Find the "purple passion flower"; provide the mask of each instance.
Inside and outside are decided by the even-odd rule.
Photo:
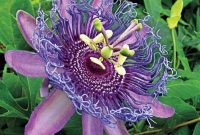
[[[125,127],[123,121],[134,122],[144,119],[151,120],[151,117],[167,118],[172,116],[175,112],[173,108],[158,102],[157,97],[166,93],[166,83],[169,76],[167,71],[172,70],[168,65],[168,59],[164,56],[166,52],[163,46],[158,43],[159,36],[153,33],[153,29],[146,24],[146,19],[142,20],[135,19],[136,16],[135,5],[129,2],[120,0],[115,3],[111,0],[80,0],[77,2],[74,0],[53,0],[49,19],[51,23],[47,24],[44,12],[39,9],[37,18],[35,19],[27,13],[21,10],[17,12],[17,21],[24,38],[36,52],[20,51],[8,51],[5,55],[7,63],[19,73],[31,77],[41,77],[45,78],[41,89],[41,96],[46,96],[46,99],[35,108],[25,129],[25,135],[51,135],[61,130],[70,118],[76,111],[82,114],[83,135],[103,135],[103,129],[110,135],[129,135]],[[51,91],[47,90],[50,84],[52,87]],[[116,4],[119,8],[113,8]]]

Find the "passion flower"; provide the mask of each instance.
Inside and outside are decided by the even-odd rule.
[[[158,37],[153,33],[153,29],[145,23],[145,20],[137,20],[135,14],[135,5],[127,1],[119,1],[115,3],[111,0],[92,0],[94,1],[81,0],[78,2],[71,0],[53,0],[50,15],[51,26],[47,25],[44,12],[40,9],[38,11],[38,17],[35,19],[27,13],[21,10],[17,12],[17,21],[24,37],[36,52],[20,51],[10,51],[5,54],[7,63],[19,73],[28,76],[45,78],[41,91],[41,96],[47,96],[46,99],[35,108],[25,129],[25,135],[48,135],[53,134],[61,130],[76,110],[82,113],[83,135],[99,135],[103,134],[103,129],[110,135],[126,135],[128,132],[122,121],[135,122],[144,119],[150,120],[153,116],[161,118],[166,118],[170,117],[175,113],[174,109],[159,102],[156,98],[166,93],[166,89],[165,85],[167,81],[169,67],[164,48],[158,41]],[[112,6],[119,4],[117,10],[113,11]],[[51,91],[47,92],[49,83],[53,87]]]

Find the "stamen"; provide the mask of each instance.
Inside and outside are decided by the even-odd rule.
[[[133,23],[121,34],[123,35],[119,35],[121,36],[113,43],[113,45],[115,48],[118,44],[120,42],[127,36],[131,33],[135,31],[141,30],[142,28],[142,24],[141,23],[135,24],[137,23]]]
[[[94,19],[94,26],[97,31],[100,32],[102,31],[102,28],[103,26],[99,18],[95,18],[97,19]]]
[[[99,59],[94,57],[90,57],[90,60],[94,63],[98,65],[104,70],[107,68],[104,66],[102,62],[102,58],[100,57]]]
[[[117,48],[113,46],[116,45],[127,36],[127,35],[136,30],[140,30],[142,28],[142,24],[137,22],[139,21],[136,19],[131,22],[131,24],[124,32],[115,42],[114,45],[109,45],[108,38],[112,37],[113,33],[112,30],[105,30],[100,20],[101,19],[96,18],[94,21],[94,26],[97,31],[100,32],[95,38],[91,39],[87,36],[83,34],[80,35],[80,39],[88,45],[91,49],[95,51],[98,49],[98,51],[101,56],[99,59],[94,57],[90,57],[90,60],[94,63],[98,65],[104,70],[107,68],[102,63],[104,59],[106,59],[113,64],[116,71],[119,75],[125,75],[126,73],[126,71],[123,65],[127,58],[127,57],[132,56],[135,54],[135,51],[129,49],[129,45],[125,44],[122,48]],[[100,49],[96,45],[100,43],[103,43],[103,49],[102,47],[100,52]],[[111,58],[113,56],[118,56],[118,60],[117,62],[115,61]],[[115,51],[114,53],[112,52]]]
[[[97,35],[93,40],[96,44],[99,43],[103,42],[105,39],[103,34],[101,33]],[[111,38],[113,34],[112,30],[106,30],[106,36],[109,38]]]
[[[105,30],[101,21],[99,18],[96,18],[94,21],[94,25],[95,29],[99,32],[102,32],[103,35],[107,46],[109,46],[108,36],[107,35],[106,30]]]
[[[129,47],[130,46],[126,44],[124,45],[123,46],[121,50],[120,49],[120,54],[121,54],[128,57],[131,56],[132,56],[136,53],[135,52],[134,50],[130,50]]]
[[[86,35],[85,34],[81,34],[80,37],[81,40],[90,47],[90,49],[94,50],[95,51],[99,48],[97,47],[95,42]]]
[[[120,54],[118,57],[118,63],[117,61],[118,65],[122,66],[126,60],[127,58],[127,57]]]
[[[113,66],[115,67],[115,69],[119,75],[120,75],[124,76],[126,73],[126,71],[124,67],[117,65]]]

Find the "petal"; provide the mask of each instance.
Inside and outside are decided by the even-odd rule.
[[[33,16],[32,16],[26,12],[21,10],[18,10],[16,16],[18,25],[20,29],[23,36],[29,45],[33,48],[35,48],[32,44],[32,39],[36,26],[36,21]]]
[[[72,103],[67,97],[66,93],[62,91],[58,90],[53,90],[47,98],[41,103],[36,107],[31,116],[28,123],[25,128],[25,135],[52,135],[62,129],[67,121],[69,120],[74,113],[75,112],[75,108]]]
[[[141,103],[146,105],[146,104],[150,105],[153,112],[152,111],[153,116],[161,118],[167,118],[173,116],[175,112],[174,108],[171,107],[167,105],[163,104],[157,100],[152,98],[151,96],[147,96],[139,95],[133,92],[129,91],[129,93],[135,100],[140,102]]]
[[[26,51],[9,51],[5,53],[5,57],[6,61],[10,66],[10,67],[14,68],[15,71],[23,75],[33,77],[47,77],[47,74],[45,72],[45,63],[41,58],[40,56],[34,53],[33,53]]]
[[[162,102],[157,101],[153,101],[153,103],[151,107],[153,111],[153,116],[161,118],[167,118],[172,117],[175,113],[175,109],[167,105],[160,103]]]
[[[48,90],[49,80],[48,79],[44,79],[42,85],[40,89],[40,96],[43,97],[47,97],[49,94],[49,88]]]
[[[83,112],[82,115],[82,121],[83,131],[83,135],[103,135],[103,127],[100,120],[99,119],[92,116],[88,114]]]
[[[116,124],[117,125],[112,125],[115,127],[111,127],[108,125],[104,125],[104,128],[107,134],[110,135],[129,135],[129,134],[123,122],[119,120],[118,120]]]

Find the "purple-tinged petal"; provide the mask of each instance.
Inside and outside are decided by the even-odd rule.
[[[33,53],[26,51],[9,51],[5,53],[5,57],[6,61],[14,70],[23,75],[33,77],[47,77],[47,75],[45,71],[45,63],[39,55],[35,53]]]
[[[18,25],[20,29],[23,36],[29,45],[33,48],[35,48],[32,43],[32,39],[36,26],[36,22],[35,18],[26,12],[22,10],[18,10],[16,16]]]
[[[161,118],[168,118],[173,116],[175,112],[175,109],[167,105],[163,104],[162,103],[158,101],[154,101],[151,107],[153,111],[153,116]]]
[[[82,121],[83,131],[83,135],[103,135],[103,127],[101,121],[99,119],[92,116],[88,114],[83,112],[82,115]]]
[[[44,79],[42,85],[40,89],[40,96],[43,97],[47,97],[49,94],[49,88],[48,90],[49,80],[48,79]]]
[[[146,105],[146,104],[150,105],[153,112],[152,111],[153,116],[161,118],[167,118],[173,116],[175,112],[174,108],[171,107],[167,105],[163,104],[157,100],[152,98],[151,96],[147,96],[139,95],[133,92],[129,91],[129,93],[132,97],[133,98],[137,101],[143,104],[140,106],[141,105],[137,105],[137,107],[142,107],[142,105]]]
[[[75,112],[75,108],[73,104],[68,98],[65,92],[58,90],[53,90],[47,98],[41,103],[36,107],[32,114],[28,123],[25,128],[25,135],[52,135],[56,133],[63,128],[65,124],[71,117],[74,113]]]
[[[104,128],[107,134],[110,135],[129,135],[129,134],[126,128],[124,123],[122,121],[118,120],[115,126],[114,124],[113,127],[111,127],[108,125],[104,125]]]

